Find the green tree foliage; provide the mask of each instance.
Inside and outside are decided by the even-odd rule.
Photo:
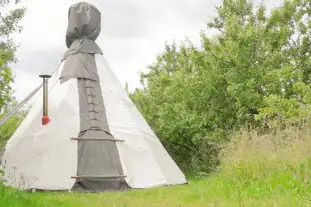
[[[274,9],[269,15],[264,5],[255,5],[249,0],[224,0],[221,6],[217,8],[218,15],[207,25],[209,29],[216,29],[220,32],[212,38],[201,31],[201,47],[197,48],[193,46],[190,40],[186,40],[179,47],[174,43],[170,45],[166,44],[164,52],[158,56],[156,62],[149,67],[149,72],[141,75],[142,89],[138,89],[130,95],[132,99],[171,154],[184,170],[212,171],[217,164],[219,145],[227,140],[230,133],[246,124],[259,127],[267,127],[267,123],[271,121],[284,125],[291,124],[300,124],[309,121],[311,104],[311,59],[310,52],[311,38],[311,3],[307,0],[285,0],[281,7]]]
[[[13,82],[13,74],[9,64],[16,62],[15,53],[18,46],[14,43],[12,39],[12,35],[17,32],[20,32],[21,28],[19,25],[20,20],[23,18],[25,12],[25,8],[19,8],[6,12],[0,12],[0,119],[4,117],[7,112],[10,108],[16,104],[12,93],[11,83]],[[0,128],[0,157],[2,148],[14,132],[22,120],[24,116],[25,112],[23,111],[12,117],[4,124]],[[9,0],[0,0],[0,9],[3,9],[12,2]],[[14,1],[15,5],[19,3],[19,1]]]
[[[12,34],[18,32],[22,29],[19,25],[20,20],[23,18],[25,12],[24,8],[18,8],[13,10],[12,10],[5,14],[2,12],[0,12],[0,109],[4,107],[12,101],[13,101],[12,91],[11,84],[13,81],[13,74],[9,64],[16,62],[15,54],[17,46],[14,43],[12,39]],[[2,9],[6,6],[12,1],[8,0],[0,0],[0,9]],[[20,1],[15,1],[16,5]]]
[[[1,126],[0,127],[0,152],[1,150],[9,139],[13,134],[17,128],[23,120],[27,112],[28,111],[24,110],[19,112],[18,113],[9,119]],[[0,119],[4,117],[6,113],[2,113],[4,114],[0,115]],[[1,151],[0,153],[1,155]]]

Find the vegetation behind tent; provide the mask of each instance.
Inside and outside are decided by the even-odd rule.
[[[255,129],[262,133],[273,133],[274,128],[284,128],[288,126],[302,127],[310,122],[311,90],[310,84],[311,78],[311,41],[310,2],[305,0],[286,0],[280,7],[268,12],[264,5],[254,5],[250,0],[224,0],[221,6],[217,8],[218,15],[211,21],[207,25],[209,29],[217,30],[219,34],[212,36],[205,35],[206,31],[201,31],[201,47],[195,47],[188,38],[178,46],[176,43],[166,45],[164,51],[157,57],[156,62],[149,67],[149,72],[141,74],[142,89],[138,89],[130,95],[136,105],[168,149],[182,168],[187,171],[208,172],[214,171],[219,162],[219,153],[220,146],[230,140],[230,135],[241,127]]]

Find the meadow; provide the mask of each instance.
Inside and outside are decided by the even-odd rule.
[[[303,206],[311,206],[311,151],[309,150],[311,146],[311,130],[307,127],[303,129],[292,128],[281,131],[277,131],[268,135],[259,135],[255,132],[249,132],[241,131],[232,136],[231,141],[223,151],[222,157],[222,161],[217,172],[209,175],[202,174],[188,175],[189,184],[177,186],[162,187],[153,189],[141,190],[131,190],[124,192],[109,192],[97,194],[67,193],[50,193],[44,192],[28,193],[0,187],[0,207],[22,207],[26,206],[37,207],[87,207],[92,206],[97,207],[162,207],[167,206],[171,207],[230,206],[261,206],[291,206],[296,207]]]

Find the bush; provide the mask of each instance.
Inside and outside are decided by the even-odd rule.
[[[285,0],[281,7],[273,10],[269,16],[264,5],[255,6],[250,0],[224,0],[221,6],[217,8],[218,14],[207,26],[211,29],[218,30],[220,34],[210,37],[201,32],[201,47],[195,47],[188,39],[179,46],[174,43],[170,45],[166,44],[164,52],[158,56],[156,62],[149,67],[149,72],[141,75],[142,89],[138,89],[130,95],[132,99],[165,146],[177,162],[185,171],[192,170],[210,172],[215,169],[219,160],[218,153],[223,143],[228,141],[231,133],[246,125],[265,130],[280,126],[284,128],[289,125],[302,127],[310,121],[311,91],[309,84],[311,80],[311,42],[308,35],[311,30],[311,21],[303,21],[311,17],[308,1]],[[277,123],[276,126],[268,123]]]
[[[24,112],[20,112],[13,116],[9,119],[1,126],[0,127],[0,151],[1,153],[1,149],[5,146],[6,143],[14,133],[23,120],[25,116],[26,112],[22,111]],[[4,114],[0,115],[0,119],[4,117],[6,114],[7,113],[2,113]]]

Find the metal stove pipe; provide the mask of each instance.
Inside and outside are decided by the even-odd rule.
[[[48,79],[52,76],[50,75],[40,75],[39,77],[43,79],[43,110],[42,125],[47,125],[50,121],[51,120],[49,116],[48,115]]]

